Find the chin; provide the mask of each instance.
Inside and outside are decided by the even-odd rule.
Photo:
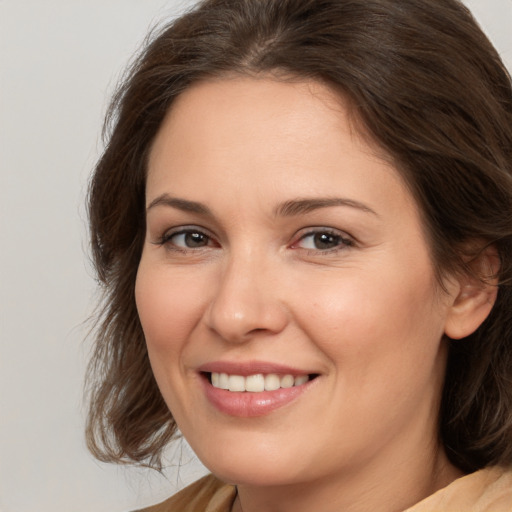
[[[299,482],[304,480],[304,475],[311,477],[311,471],[304,467],[304,460],[299,451],[292,456],[288,456],[281,451],[275,449],[271,450],[255,450],[237,449],[236,445],[232,445],[221,454],[198,454],[205,466],[216,476],[221,480],[231,484],[263,487],[285,485]]]
[[[275,468],[269,469],[268,464],[264,467],[258,465],[251,467],[251,464],[247,464],[243,467],[229,467],[225,465],[219,466],[217,464],[209,468],[216,477],[225,482],[236,485],[242,485],[261,488],[273,486],[280,486],[292,484],[298,479],[293,477],[299,475],[292,475],[286,470],[276,470]]]

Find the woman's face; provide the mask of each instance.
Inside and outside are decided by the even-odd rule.
[[[137,278],[136,301],[157,383],[182,432],[205,465],[226,481],[257,485],[297,483],[350,474],[363,468],[396,467],[430,456],[437,446],[436,421],[446,357],[442,336],[453,298],[437,286],[418,210],[395,168],[378,157],[374,148],[361,138],[349,120],[346,105],[328,87],[314,82],[287,83],[266,79],[238,78],[198,83],[180,96],[162,126],[151,151],[147,184],[147,234]]]

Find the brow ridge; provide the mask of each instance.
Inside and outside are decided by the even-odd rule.
[[[365,204],[358,201],[346,198],[332,197],[326,198],[299,198],[286,201],[278,205],[274,211],[274,216],[294,216],[308,213],[318,209],[339,206],[350,207],[378,216],[376,212]],[[153,208],[159,206],[165,206],[175,208],[183,211],[190,212],[202,215],[212,216],[211,210],[205,205],[199,202],[173,197],[166,193],[164,193],[155,198],[146,208],[147,212]]]
[[[274,212],[276,216],[293,216],[307,213],[318,209],[339,206],[344,206],[354,208],[374,215],[379,216],[375,211],[363,203],[352,199],[336,197],[330,197],[326,198],[300,198],[287,201],[279,205]]]
[[[166,193],[164,193],[154,199],[146,208],[146,212],[157,206],[166,206],[178,209],[186,212],[190,212],[205,215],[212,215],[210,209],[205,205],[201,203],[180,198],[173,197]]]

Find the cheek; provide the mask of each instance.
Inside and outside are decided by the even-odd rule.
[[[202,315],[201,289],[198,289],[198,282],[193,283],[186,279],[180,279],[165,266],[151,265],[142,260],[137,276],[135,294],[137,308],[144,334],[152,370],[163,397],[177,422],[184,417],[193,417],[193,411],[189,409],[195,401],[182,399],[188,396],[185,377],[187,372],[183,364],[185,354],[189,345],[190,333],[194,330]]]
[[[430,408],[432,403],[437,403],[444,374],[445,355],[440,342],[443,330],[442,315],[436,305],[435,290],[430,280],[417,277],[406,282],[367,274],[368,278],[344,282],[343,291],[340,286],[335,286],[329,291],[325,286],[313,299],[309,314],[304,310],[298,315],[303,319],[302,328],[329,359],[335,384],[332,388],[331,403],[344,404],[337,410],[332,412],[332,422],[341,424],[350,417],[361,434],[371,432],[374,425],[380,432],[393,431],[397,423],[406,422],[422,407]],[[359,434],[354,432],[355,440]]]
[[[396,367],[423,356],[435,357],[444,328],[444,321],[435,286],[427,265],[422,273],[412,269],[409,273],[399,271],[391,272],[389,266],[386,273],[382,271],[367,271],[357,276],[345,279],[325,281],[321,287],[317,287],[308,305],[309,310],[298,304],[303,310],[296,315],[303,328],[336,363],[342,364],[346,361],[366,372],[373,363]],[[298,298],[304,295],[297,293]]]
[[[179,350],[185,339],[197,323],[200,317],[202,309],[201,292],[196,281],[188,283],[174,275],[150,267],[141,262],[137,276],[135,291],[136,304],[149,352],[163,352]]]

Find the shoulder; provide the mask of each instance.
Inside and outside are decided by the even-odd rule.
[[[512,468],[489,467],[456,480],[445,488],[440,490],[411,508],[405,512],[449,512],[512,512]]]
[[[162,503],[137,511],[135,512],[229,512],[236,494],[236,491],[234,486],[222,482],[212,475],[208,475],[190,485]]]

